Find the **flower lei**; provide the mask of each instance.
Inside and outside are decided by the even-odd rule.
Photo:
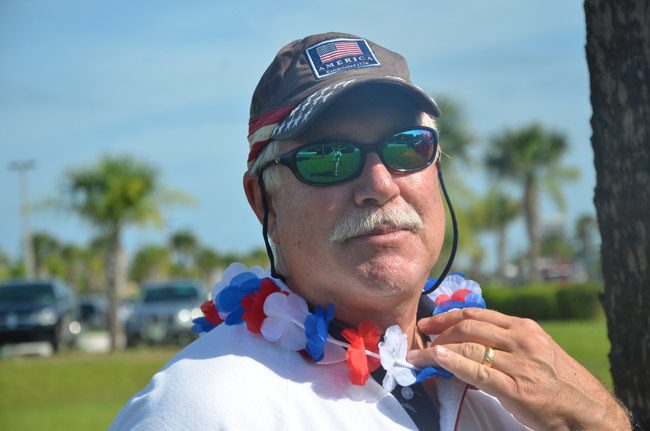
[[[362,321],[357,328],[346,328],[340,333],[347,342],[335,339],[328,334],[329,324],[335,316],[335,307],[329,303],[326,309],[318,305],[311,314],[305,300],[291,291],[282,281],[272,278],[261,268],[257,266],[249,269],[241,263],[233,263],[225,271],[221,280],[212,289],[212,298],[200,307],[205,316],[194,319],[192,331],[198,334],[208,332],[220,324],[236,325],[245,323],[248,331],[261,335],[268,341],[278,343],[287,349],[300,352],[303,356],[317,364],[327,364],[346,361],[350,371],[349,376],[352,384],[364,386],[370,374],[381,365],[386,372],[382,385],[390,393],[396,385],[407,386],[437,376],[450,378],[453,374],[439,367],[428,367],[421,369],[407,362],[408,338],[397,324],[387,329],[381,342],[381,329],[372,321]],[[429,295],[436,305],[433,315],[457,308],[475,307],[486,308],[479,284],[459,274],[454,274],[445,278],[439,287]],[[425,288],[436,281],[428,280]]]

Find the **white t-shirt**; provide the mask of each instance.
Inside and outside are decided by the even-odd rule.
[[[353,430],[395,430],[416,429],[414,423],[396,398],[370,377],[365,386],[355,386],[349,382],[347,365],[343,362],[326,365],[309,363],[297,352],[286,350],[276,343],[267,342],[261,335],[250,333],[244,325],[230,326],[222,324],[201,337],[181,351],[158,372],[144,389],[132,397],[112,423],[110,430]],[[440,405],[440,430],[526,430],[495,398],[476,390],[468,390],[464,383],[453,378],[448,380],[438,379],[436,383]]]

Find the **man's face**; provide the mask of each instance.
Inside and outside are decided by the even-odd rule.
[[[315,187],[300,183],[286,167],[272,167],[282,170],[280,189],[271,194],[272,214],[269,233],[275,243],[279,271],[287,277],[289,286],[313,304],[333,303],[337,308],[337,318],[351,322],[364,311],[378,311],[417,299],[428,274],[439,255],[444,235],[444,209],[441,199],[434,165],[418,172],[400,173],[388,171],[376,154],[370,153],[366,158],[363,171],[359,177],[345,183],[327,187]],[[383,90],[380,96],[375,88],[350,91],[320,116],[315,124],[295,139],[281,143],[281,151],[285,152],[301,144],[332,138],[338,138],[360,143],[375,143],[400,128],[416,125],[432,126],[432,120],[417,110],[407,98],[397,91]],[[356,216],[368,209],[383,211],[390,209],[415,212],[423,222],[420,230],[380,226],[368,233],[340,242],[331,242],[330,237],[337,222],[343,218]]]

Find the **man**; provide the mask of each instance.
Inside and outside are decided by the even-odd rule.
[[[565,352],[534,322],[476,308],[458,309],[417,320],[418,313],[431,316],[431,301],[422,293],[428,274],[439,257],[444,237],[445,219],[435,117],[441,115],[435,102],[411,82],[403,57],[368,40],[347,34],[330,33],[311,36],[285,46],[276,56],[256,87],[251,106],[249,168],[242,181],[250,204],[263,226],[272,265],[273,283],[256,281],[255,290],[245,290],[257,273],[226,274],[214,295],[213,324],[227,319],[173,358],[142,392],[133,397],[113,423],[112,429],[457,429],[467,430],[548,429],[630,429],[625,411],[599,382]],[[376,351],[367,340],[386,330],[380,351],[384,367],[367,379]],[[439,377],[415,381],[406,369],[405,359],[420,369],[433,370]],[[290,325],[304,326],[308,341],[295,344],[287,332]],[[330,337],[311,337],[309,328],[329,327]],[[315,311],[306,318],[283,318],[283,314],[308,316],[307,303]],[[448,380],[444,370],[456,375]]]

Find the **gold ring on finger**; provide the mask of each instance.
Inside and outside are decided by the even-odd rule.
[[[495,355],[495,352],[493,348],[485,346],[485,353],[483,358],[482,365],[484,365],[488,367],[491,367],[493,363]]]

